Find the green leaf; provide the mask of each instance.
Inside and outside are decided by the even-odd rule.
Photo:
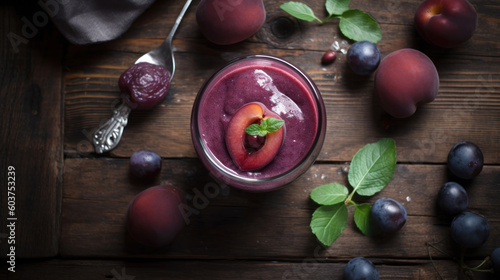
[[[270,118],[265,119],[261,122],[261,126],[263,126],[265,130],[269,133],[275,132],[279,130],[284,124],[284,120],[282,120],[270,117]]]
[[[314,211],[310,225],[313,232],[320,242],[327,246],[329,246],[340,236],[346,225],[347,219],[348,214],[346,204],[341,203],[334,205],[329,205],[321,206]]]
[[[374,143],[368,144],[359,150],[354,156],[351,162],[348,174],[348,180],[351,186],[353,186],[355,192],[360,195],[366,196],[370,196],[380,191],[392,180],[396,165],[396,148],[395,141],[390,138],[386,138]]]
[[[342,15],[345,11],[349,10],[349,4],[350,0],[327,0],[325,4],[326,9],[329,15]]]
[[[280,8],[291,15],[299,19],[311,22],[316,21],[314,20],[320,21],[315,15],[313,11],[310,7],[303,3],[299,2],[289,1],[291,2],[287,2],[280,5]]]
[[[310,195],[312,200],[319,204],[324,205],[332,205],[344,202],[347,197],[348,193],[348,189],[344,186],[340,184],[336,183],[331,183],[324,185],[320,186],[313,189]]]
[[[354,217],[354,221],[359,230],[365,235],[369,236],[370,234],[371,236],[370,221],[370,213],[371,205],[369,204],[357,204],[355,208]]]
[[[284,122],[285,121],[274,118],[268,118],[261,121],[260,125],[258,124],[252,124],[248,126],[245,130],[246,133],[250,135],[255,135],[264,137],[267,133],[271,133],[275,132],[281,128],[284,124]]]
[[[355,41],[361,41],[366,40],[374,43],[378,43],[382,39],[382,35],[380,27],[376,21],[368,14],[360,10],[346,10],[342,15],[339,23],[339,27],[344,36]]]
[[[261,135],[262,131],[261,132],[261,127],[257,124],[250,124],[245,130],[246,133],[250,135],[254,135],[265,136],[265,134],[263,135]]]

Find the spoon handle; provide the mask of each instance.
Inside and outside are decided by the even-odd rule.
[[[113,111],[113,115],[111,119],[110,119],[96,130],[93,136],[93,143],[96,152],[100,154],[111,150],[115,148],[118,144],[122,136],[124,129],[128,122],[128,117],[132,109],[125,103],[127,102],[123,102],[120,106]]]
[[[172,40],[177,29],[180,24],[185,13],[189,7],[192,1],[193,0],[187,0],[181,11],[178,16],[169,34],[165,40],[165,42],[172,42]]]

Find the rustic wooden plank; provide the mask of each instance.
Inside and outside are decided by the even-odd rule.
[[[205,79],[217,68],[232,58],[255,53],[271,54],[287,59],[304,69],[318,85],[325,101],[328,114],[328,131],[325,144],[319,159],[326,161],[349,161],[354,152],[366,143],[384,136],[393,136],[400,146],[400,161],[443,163],[450,148],[458,141],[467,140],[476,142],[488,156],[484,159],[490,164],[500,163],[500,146],[494,144],[500,140],[499,115],[495,106],[499,104],[500,81],[499,40],[494,39],[500,32],[490,32],[497,27],[495,14],[499,7],[490,1],[480,1],[476,5],[481,8],[480,23],[475,39],[460,48],[449,50],[432,47],[420,41],[409,18],[420,0],[369,4],[353,1],[352,5],[366,7],[382,24],[384,39],[378,44],[384,55],[402,47],[414,47],[425,51],[436,62],[441,78],[440,94],[434,102],[420,108],[415,116],[402,120],[388,120],[392,128],[388,131],[383,129],[384,114],[373,99],[373,77],[361,78],[350,73],[346,65],[345,58],[341,53],[333,66],[324,67],[319,63],[321,56],[333,41],[332,29],[335,23],[325,26],[293,21],[295,32],[287,39],[279,39],[272,32],[273,20],[284,15],[279,8],[279,1],[266,1],[269,18],[263,29],[245,43],[221,47],[206,43],[197,30],[194,17],[194,7],[190,8],[174,42],[176,48],[177,72],[168,97],[160,106],[149,112],[133,112],[120,144],[110,155],[118,157],[128,157],[136,150],[144,148],[153,149],[164,157],[196,157],[190,138],[189,124],[192,105],[197,92]],[[91,155],[93,149],[89,141],[92,130],[111,116],[112,105],[119,101],[118,76],[143,53],[158,45],[163,39],[162,29],[168,29],[181,2],[164,1],[147,11],[120,40],[94,46],[72,47],[67,57],[64,82],[65,100],[65,132],[66,153],[81,156]],[[312,5],[317,12],[324,8],[315,1]]]
[[[338,64],[331,68],[323,69],[320,65],[308,63],[320,55],[316,52],[306,52],[290,51],[282,56],[301,66],[316,82],[322,93],[326,106],[328,117],[327,137],[319,160],[340,161],[348,161],[356,151],[366,143],[374,141],[378,138],[388,136],[394,137],[400,148],[400,160],[407,162],[445,162],[448,151],[455,143],[464,140],[476,142],[484,151],[486,163],[500,163],[500,146],[494,144],[500,142],[500,132],[497,128],[500,123],[500,117],[495,106],[499,104],[498,93],[500,89],[499,69],[500,63],[498,59],[475,57],[462,58],[455,56],[442,58],[438,67],[441,74],[441,87],[439,96],[433,103],[420,107],[415,115],[407,119],[389,119],[392,129],[386,130],[382,126],[385,115],[373,99],[373,79],[365,80],[345,72],[341,67],[345,67],[344,62]],[[170,95],[160,106],[149,112],[132,112],[120,145],[111,153],[115,156],[127,157],[137,150],[143,148],[155,149],[163,157],[195,157],[189,130],[191,109],[196,94],[204,79],[212,71],[208,69],[187,69],[180,65]],[[67,153],[88,153],[92,152],[88,136],[102,121],[110,117],[113,102],[118,102],[119,92],[112,88],[122,69],[103,70],[87,82],[81,82],[79,78],[66,81],[66,132]],[[213,60],[200,54],[183,54],[177,55],[179,61],[189,61],[183,65],[195,65],[196,60]],[[114,78],[105,78],[106,71],[113,72]]]
[[[360,9],[370,14],[381,25],[384,38],[380,44],[385,45],[389,44],[393,45],[404,42],[404,46],[413,45],[432,49],[444,53],[450,52],[471,55],[498,56],[498,52],[492,52],[500,48],[500,33],[490,32],[498,28],[498,16],[500,12],[500,6],[493,0],[479,0],[472,2],[478,13],[478,28],[475,33],[473,40],[462,46],[453,50],[439,49],[429,46],[421,40],[415,31],[413,20],[415,11],[422,0],[406,0],[374,1],[368,2],[361,0],[351,0],[349,8]],[[264,42],[273,47],[280,47],[292,49],[306,49],[319,50],[328,48],[333,41],[333,36],[342,37],[338,28],[338,20],[332,20],[321,26],[316,23],[311,23],[298,20],[290,16],[280,9],[279,5],[287,1],[275,0],[264,1],[267,14],[266,25],[253,36],[246,41],[251,43]],[[173,23],[182,3],[181,1],[162,1],[155,4],[140,17],[121,38],[143,38],[163,40]],[[201,35],[196,24],[195,11],[197,3],[193,3],[185,17],[177,33],[177,37],[190,38],[197,40],[197,45],[211,45]],[[272,31],[277,19],[289,18],[288,32],[293,31],[291,35],[285,38],[276,38]],[[324,1],[306,1],[320,19],[326,16],[326,10],[324,6]],[[215,49],[234,49],[234,46],[210,46]],[[396,25],[405,31],[394,34],[393,29]],[[236,48],[242,48],[244,44],[237,44]],[[141,51],[147,51],[147,47]]]
[[[37,279],[42,275],[46,278],[57,280],[62,279],[82,280],[93,279],[141,279],[148,280],[171,279],[180,279],[184,280],[193,279],[215,279],[219,280],[232,279],[342,279],[343,271],[347,260],[342,260],[323,262],[310,257],[296,262],[222,260],[207,261],[151,260],[144,261],[138,260],[58,260],[40,261],[29,263],[21,263],[18,271],[9,278],[13,280],[20,279]],[[456,279],[459,274],[456,263],[446,260],[437,260],[433,262],[440,274],[438,274],[429,260],[406,260],[384,259],[371,259],[378,268],[381,279],[413,279],[422,280],[445,279]],[[493,279],[493,276],[487,273],[474,273],[474,279]]]
[[[0,191],[1,202],[0,221],[1,226],[0,233],[14,238],[15,244],[4,239],[0,244],[1,253],[4,257],[11,252],[10,246],[15,246],[14,254],[18,258],[55,256],[58,252],[58,245],[62,184],[62,105],[61,83],[62,74],[63,42],[50,26],[30,31],[35,33],[36,37],[28,39],[23,36],[21,16],[25,14],[16,14],[12,7],[1,5],[0,10],[2,21],[0,29],[0,41],[2,45],[0,75],[0,93],[1,143],[0,160],[2,168],[0,175],[3,187]],[[15,209],[8,209],[6,203],[15,197]],[[15,223],[15,229],[9,230],[5,224]],[[14,221],[7,221],[8,217],[18,218]],[[16,169],[10,174],[9,165]]]
[[[214,188],[214,182],[197,160],[165,160],[162,175],[152,182],[141,182],[130,179],[128,175],[128,161],[117,159],[68,159],[65,166],[76,166],[65,173],[65,187],[63,197],[63,224],[61,240],[61,255],[65,257],[77,257],[94,256],[105,257],[206,258],[275,259],[305,257],[319,248],[321,258],[346,258],[356,255],[375,257],[423,258],[427,256],[426,242],[438,242],[446,250],[451,250],[448,225],[449,221],[440,215],[435,206],[436,195],[441,185],[449,179],[444,165],[411,165],[399,164],[393,181],[380,193],[368,199],[354,196],[356,200],[370,202],[382,196],[392,197],[405,205],[409,216],[407,224],[401,232],[391,237],[367,238],[358,231],[353,223],[351,212],[347,227],[339,239],[330,248],[322,248],[311,233],[309,226],[311,216],[316,206],[308,197],[313,187],[332,182],[346,183],[346,175],[343,164],[317,164],[296,181],[281,190],[263,194],[251,194],[219,186],[220,194],[204,203],[188,200],[188,205],[201,211],[188,217],[189,224],[169,247],[152,250],[138,245],[129,238],[124,227],[126,208],[133,197],[143,189],[152,185],[170,183],[183,189],[194,198],[206,188]],[[500,210],[498,185],[500,170],[499,166],[486,166],[484,171],[474,181],[464,184],[470,192],[470,209],[486,216],[491,225],[492,233],[487,243],[480,249],[469,252],[474,257],[486,256],[500,243],[500,221],[496,215]]]

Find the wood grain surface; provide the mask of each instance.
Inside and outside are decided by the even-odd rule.
[[[427,54],[436,65],[440,78],[439,94],[434,102],[419,107],[416,114],[407,119],[393,119],[383,112],[374,97],[374,76],[360,77],[348,70],[345,55],[340,51],[334,64],[326,66],[320,64],[322,54],[336,42],[346,50],[351,42],[340,34],[337,19],[323,25],[296,20],[278,7],[284,1],[264,0],[267,16],[264,26],[255,34],[243,42],[227,46],[213,45],[202,36],[196,23],[195,10],[199,0],[193,2],[174,37],[176,72],[168,96],[161,104],[149,111],[132,112],[119,146],[108,154],[96,154],[90,140],[94,130],[111,116],[120,99],[117,79],[138,57],[161,44],[185,1],[157,0],[119,39],[91,45],[71,45],[50,23],[40,28],[35,36],[15,48],[11,40],[13,33],[22,34],[24,17],[31,18],[38,10],[23,2],[10,2],[0,6],[0,68],[1,166],[0,177],[4,186],[0,192],[0,279],[341,279],[345,263],[353,257],[366,256],[376,264],[382,279],[495,279],[488,273],[463,274],[454,259],[460,253],[451,240],[449,232],[450,220],[436,208],[436,193],[445,182],[455,180],[463,184],[470,196],[469,209],[486,217],[491,227],[490,238],[481,248],[465,251],[465,263],[476,266],[500,244],[500,78],[500,3],[495,0],[471,0],[478,13],[478,27],[472,39],[460,47],[445,50],[425,43],[416,32],[413,21],[414,13],[421,0],[351,1],[350,8],[366,11],[381,25],[383,40],[377,44],[383,57],[400,48],[415,48]],[[233,59],[254,54],[267,54],[284,58],[299,67],[313,79],[321,92],[327,112],[327,131],[324,145],[316,163],[293,183],[270,193],[247,193],[217,182],[202,165],[192,145],[190,127],[192,106],[201,85],[217,69]],[[310,230],[311,215],[317,206],[308,196],[315,187],[332,182],[347,184],[347,171],[352,157],[362,146],[390,136],[396,141],[398,161],[394,178],[384,190],[372,197],[355,197],[356,201],[372,203],[379,197],[390,197],[402,202],[408,212],[408,222],[400,232],[390,236],[368,237],[362,235],[353,222],[353,208],[349,209],[348,223],[340,238],[330,247],[323,247]],[[169,246],[153,249],[138,245],[125,230],[125,216],[128,205],[135,195],[149,187],[163,184],[175,185],[188,195],[187,205],[198,211],[187,216],[187,225]],[[485,163],[482,173],[474,180],[464,181],[450,175],[446,166],[448,152],[455,143],[465,140],[475,142],[483,151]],[[134,180],[129,173],[129,158],[136,150],[150,149],[161,155],[163,166],[160,176],[149,181]],[[7,273],[8,236],[7,185],[9,165],[16,168],[16,273]],[[318,16],[326,16],[324,1],[306,1]]]
[[[15,252],[18,257],[52,257],[58,254],[61,207],[63,157],[63,116],[62,73],[61,39],[58,34],[48,30],[41,32],[27,44],[20,44],[15,52],[8,35],[21,29],[22,24],[11,9],[1,8],[0,40],[2,44],[2,52],[0,65],[0,96],[1,140],[2,146],[0,152],[2,187],[0,194],[1,207],[0,216],[1,234],[12,236],[10,228],[7,230],[7,224],[15,223],[15,235],[17,244]],[[12,244],[3,239],[0,246],[4,258]],[[7,208],[8,201],[14,202],[14,212]],[[13,221],[7,221],[8,217],[18,219]],[[10,171],[9,165],[15,170]]]

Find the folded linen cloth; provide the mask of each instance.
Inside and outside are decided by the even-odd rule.
[[[143,13],[155,0],[89,0],[85,1],[77,0],[48,0],[39,2],[50,15],[54,23],[60,31],[71,43],[78,44],[87,44],[108,41],[116,38],[123,34],[131,25],[137,17]]]

